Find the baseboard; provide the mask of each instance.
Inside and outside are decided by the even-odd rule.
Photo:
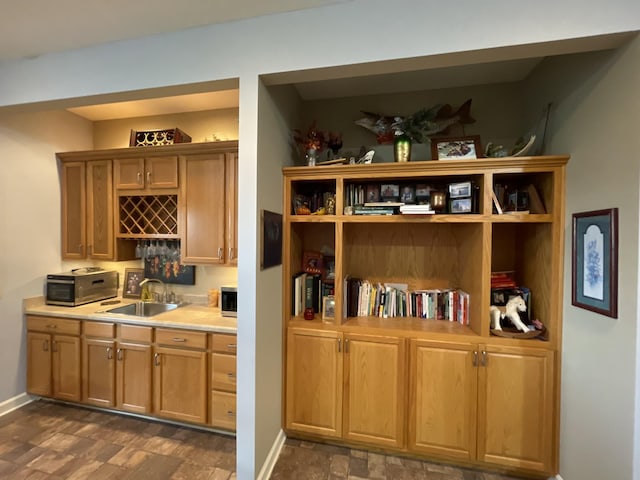
[[[0,403],[0,416],[7,414],[33,401],[33,398],[26,393],[23,393]]]
[[[270,477],[277,461],[283,446],[286,439],[286,436],[283,430],[281,429],[278,434],[256,479],[257,480],[268,480]]]

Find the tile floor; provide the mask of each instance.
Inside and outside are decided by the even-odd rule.
[[[31,403],[0,418],[0,480],[85,480],[236,480],[235,467],[235,437],[79,407],[40,400]],[[286,442],[271,475],[271,480],[352,480],[375,479],[404,480],[514,480],[514,478],[346,448],[298,440],[290,438]]]

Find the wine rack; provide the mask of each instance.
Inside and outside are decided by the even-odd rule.
[[[178,195],[140,195],[138,196],[119,196],[119,225],[117,237],[122,238],[143,238],[147,236],[157,237],[162,236],[169,238],[178,238]]]

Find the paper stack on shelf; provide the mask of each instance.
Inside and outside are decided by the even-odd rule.
[[[415,205],[402,205],[400,208],[400,213],[405,214],[434,214],[435,212],[429,205],[425,205],[417,204]]]

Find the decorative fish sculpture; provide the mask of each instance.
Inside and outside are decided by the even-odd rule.
[[[428,108],[422,109],[407,117],[389,116],[363,111],[365,117],[355,121],[356,124],[365,128],[376,134],[379,143],[392,143],[395,131],[401,131],[408,135],[414,142],[423,143],[428,141],[428,137],[441,133],[446,133],[451,126],[457,124],[470,124],[476,122],[470,115],[470,110],[472,99],[469,99],[453,113],[451,105],[447,104],[443,105],[439,104]]]

